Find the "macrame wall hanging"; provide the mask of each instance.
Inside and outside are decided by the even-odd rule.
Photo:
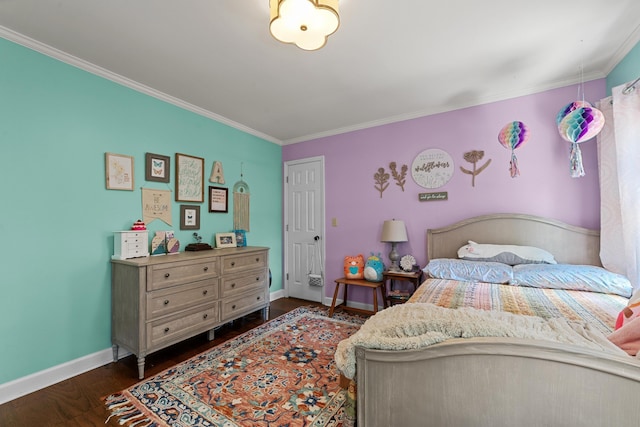
[[[241,177],[240,181],[236,182],[233,187],[234,227],[235,230],[245,230],[246,232],[250,231],[250,197],[249,186],[243,179],[242,162],[241,164]]]

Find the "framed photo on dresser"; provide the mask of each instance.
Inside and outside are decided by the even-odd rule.
[[[231,232],[232,233],[216,233],[215,238],[216,248],[230,248],[237,247],[236,241],[236,237],[235,233]]]

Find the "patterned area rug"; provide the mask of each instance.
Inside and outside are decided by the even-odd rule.
[[[357,331],[365,319],[336,312],[333,318],[327,318],[326,310],[309,307],[301,307],[264,324],[119,393],[106,397],[106,404],[110,412],[121,424],[138,427],[179,426],[261,426],[278,427],[309,426],[315,427],[326,426],[336,427],[351,424],[352,409],[345,406],[347,392],[339,386],[339,374],[333,358],[337,344]]]

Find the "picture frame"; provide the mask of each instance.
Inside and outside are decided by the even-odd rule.
[[[170,157],[152,153],[145,153],[145,181],[152,181],[170,183]]]
[[[180,230],[196,230],[200,229],[200,206],[194,205],[180,205]]]
[[[133,156],[112,153],[106,152],[105,157],[106,189],[133,191],[134,189],[134,160]]]
[[[236,243],[237,247],[247,247],[246,234],[245,230],[237,229],[238,230],[234,230],[234,232],[236,236]]]
[[[175,174],[176,178],[175,187],[175,201],[184,202],[204,202],[204,159],[199,157],[192,156],[180,153],[175,153]]]
[[[232,232],[227,233],[216,233],[215,238],[216,248],[232,248],[237,246],[236,239],[236,234]]]
[[[209,186],[209,212],[226,213],[228,212],[228,188],[223,187]]]

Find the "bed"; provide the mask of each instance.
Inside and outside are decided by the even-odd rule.
[[[611,344],[605,337],[613,329],[617,314],[628,302],[628,295],[570,289],[553,290],[441,278],[428,278],[403,308],[391,307],[378,313],[375,317],[391,310],[405,311],[409,323],[421,309],[461,315],[467,310],[473,314],[486,310],[489,314],[516,320],[551,322],[583,329],[605,341],[587,345],[578,339],[553,341],[509,336],[490,336],[448,339],[414,349],[382,350],[359,344],[354,345],[357,406],[357,425],[366,427],[415,426],[593,426],[635,424],[640,421],[640,362]],[[525,245],[544,249],[553,255],[557,263],[600,267],[598,232],[552,220],[524,214],[493,214],[468,219],[443,228],[426,230],[429,260],[458,259],[458,250],[470,241],[507,245]],[[542,295],[542,303],[520,292]]]

